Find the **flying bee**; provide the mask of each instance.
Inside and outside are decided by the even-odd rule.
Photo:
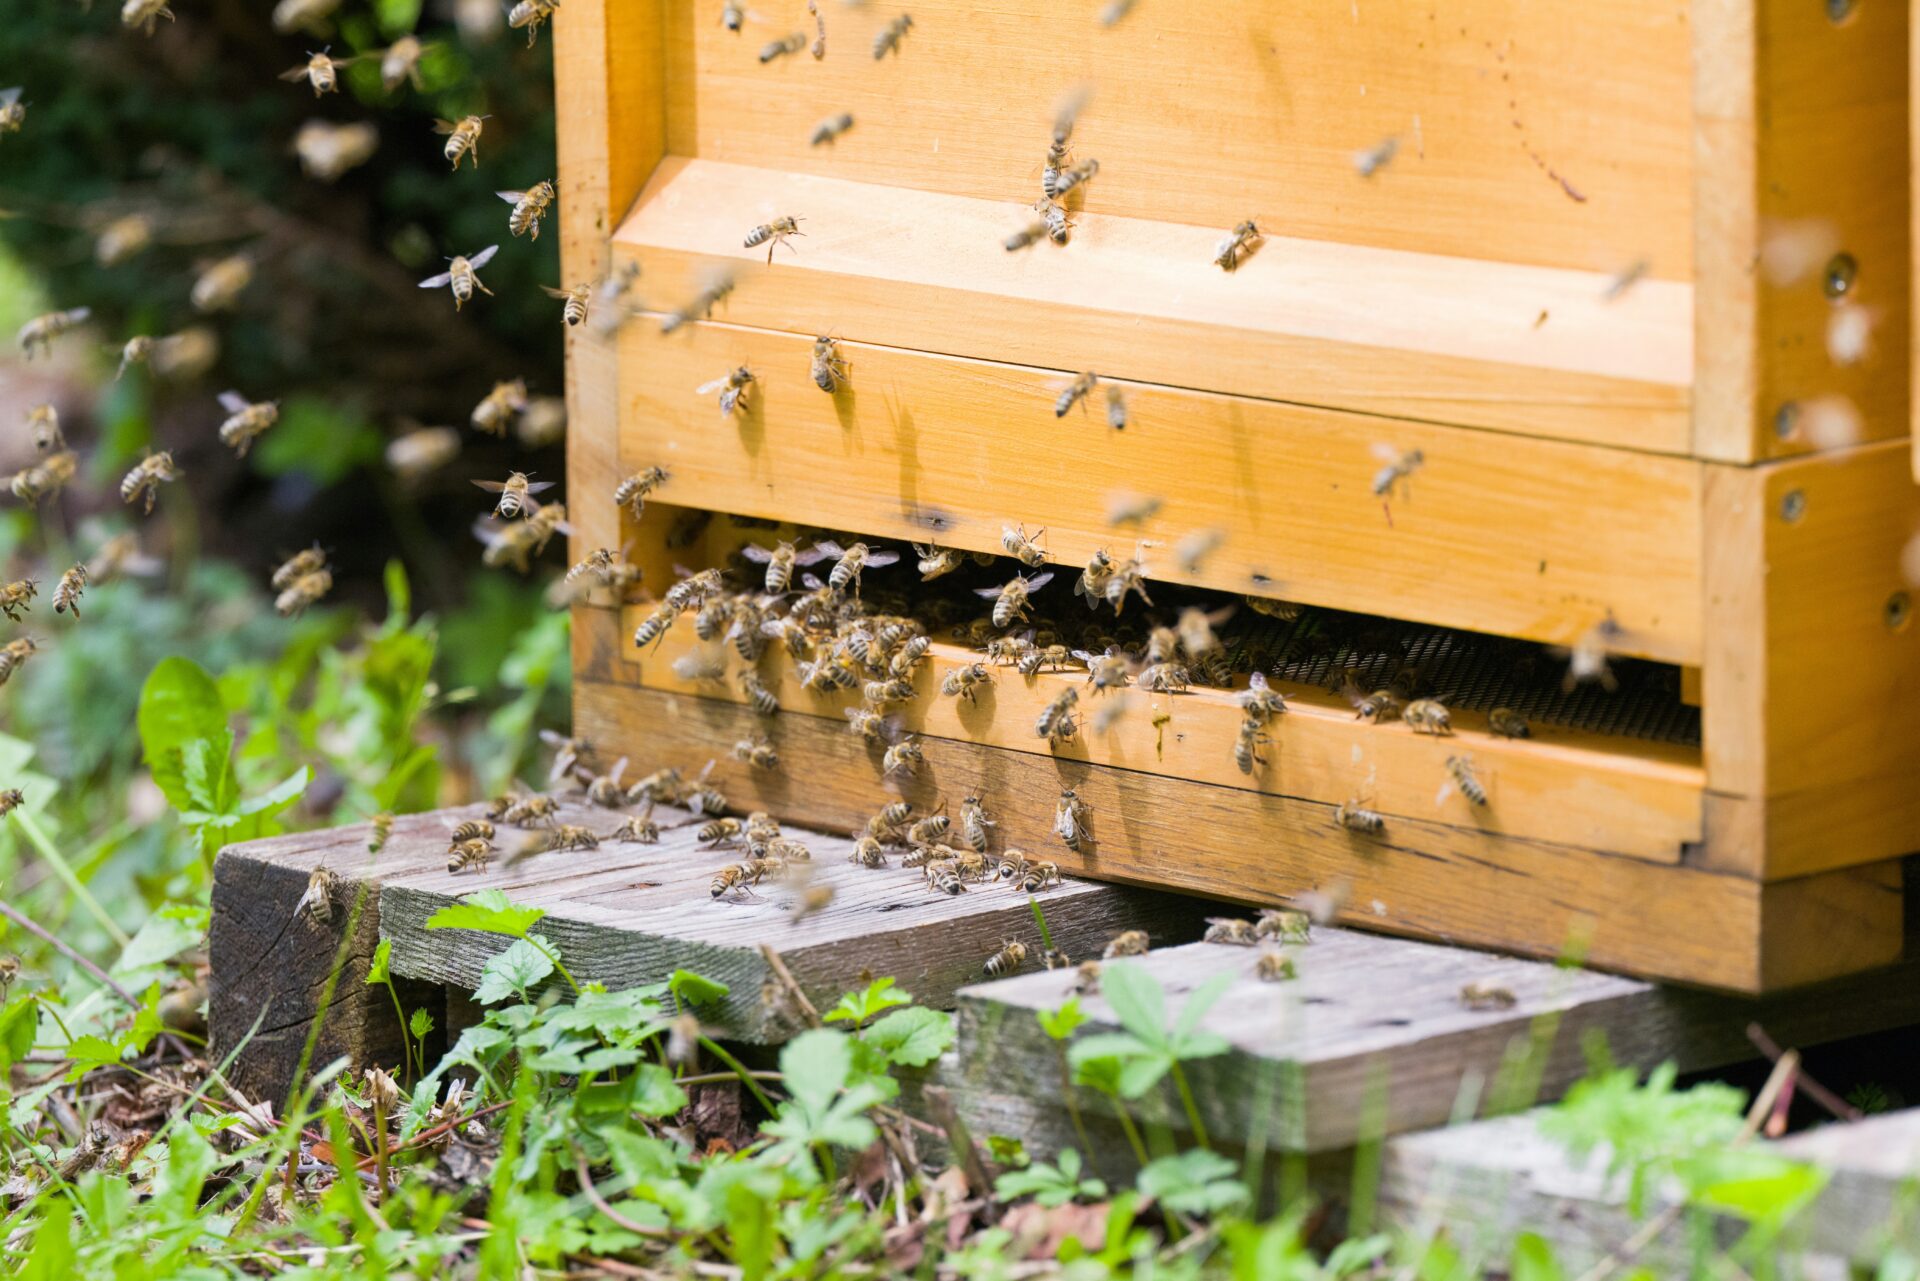
[[[1129,418],[1124,393],[1117,384],[1107,384],[1107,416],[1110,428],[1117,431],[1127,428]]]
[[[166,0],[125,0],[121,8],[121,20],[124,26],[131,28],[140,27],[148,37],[153,36],[159,18],[164,17],[169,21],[174,21],[175,17]]]
[[[1017,576],[1004,585],[997,587],[975,589],[975,594],[994,601],[992,616],[995,627],[1005,628],[1027,619],[1027,609],[1031,593],[1046,585],[1055,576],[1051,571],[1028,578]]]
[[[1220,241],[1216,248],[1214,264],[1227,272],[1233,272],[1244,258],[1251,255],[1261,237],[1261,233],[1253,220],[1247,220],[1238,224],[1229,235]]]
[[[1099,22],[1106,27],[1113,27],[1123,20],[1134,7],[1137,0],[1111,0],[1103,7],[1099,15]]]
[[[217,399],[228,415],[219,428],[219,437],[222,443],[234,448],[239,457],[245,457],[253,441],[277,423],[279,416],[278,402],[249,402],[237,392],[229,390],[221,393]]]
[[[1355,802],[1350,801],[1335,807],[1334,820],[1337,825],[1348,830],[1374,836],[1384,835],[1386,825],[1384,816],[1375,811],[1362,807]]]
[[[794,247],[788,243],[791,237],[806,235],[798,229],[799,218],[790,215],[777,218],[768,223],[761,224],[752,229],[745,238],[743,248],[753,248],[764,243],[768,246],[768,266],[772,262],[774,246],[785,245],[792,251]]]
[[[1408,702],[1402,710],[1401,719],[1415,732],[1440,736],[1449,735],[1453,732],[1449,710],[1439,699],[1421,698]]]
[[[977,705],[978,689],[989,681],[988,665],[982,661],[950,669],[943,680],[941,689],[944,695]]]
[[[471,156],[473,168],[478,169],[478,143],[484,128],[484,122],[489,116],[469,115],[456,122],[436,118],[434,129],[436,133],[448,137],[443,149],[443,154],[451,163],[453,171],[457,171],[463,158]]]
[[[720,569],[711,568],[697,572],[690,572],[681,567],[675,566],[683,576],[664,594],[664,603],[678,610],[695,609],[725,589]]]
[[[1470,758],[1465,756],[1449,756],[1444,763],[1453,783],[1472,805],[1485,808],[1489,802],[1487,793],[1477,777]]]
[[[1206,528],[1183,536],[1175,545],[1175,561],[1186,574],[1195,575],[1200,572],[1202,562],[1225,542],[1225,533],[1217,528]]]
[[[1103,950],[1102,958],[1108,960],[1136,956],[1145,955],[1149,948],[1149,935],[1143,930],[1127,930],[1117,934],[1110,939]]]
[[[527,388],[523,378],[510,381],[496,382],[485,398],[476,405],[470,416],[471,426],[484,433],[505,438],[512,417],[526,409],[528,404]]]
[[[741,402],[750,386],[756,378],[748,366],[741,365],[720,378],[709,381],[696,389],[696,394],[702,396],[719,392],[719,407],[723,415],[732,415]]]
[[[448,852],[447,871],[453,875],[467,870],[485,871],[492,856],[493,848],[488,839],[470,838],[452,843]]]
[[[779,758],[775,748],[764,735],[737,741],[733,747],[733,757],[757,769],[774,770],[779,768]]]
[[[534,187],[523,191],[497,191],[496,196],[514,206],[510,214],[509,229],[513,236],[530,235],[531,239],[537,241],[542,219],[556,199],[556,190],[551,180],[543,180]],[[581,286],[583,291],[591,287]],[[584,297],[582,303],[584,320]]]
[[[1462,1005],[1473,1011],[1483,1011],[1509,1009],[1516,1005],[1517,1000],[1512,990],[1481,981],[1466,983],[1460,990],[1459,998]]]
[[[402,36],[380,54],[380,68],[383,90],[390,95],[404,83],[410,81],[416,90],[424,88],[418,65],[426,52],[436,46],[432,44],[423,44],[415,35]]]
[[[254,266],[251,258],[243,253],[213,262],[200,272],[191,288],[190,299],[197,310],[208,313],[222,311],[232,307],[254,278]]]
[[[24,128],[26,109],[26,104],[20,101],[23,89],[17,86],[0,90],[0,134],[20,132]]]
[[[833,887],[826,885],[814,885],[806,888],[796,901],[789,915],[790,923],[795,924],[823,910],[830,905],[835,895]]]
[[[1507,707],[1498,707],[1488,713],[1488,723],[1490,731],[1497,735],[1512,738],[1529,738],[1531,734],[1530,724],[1525,716]]]
[[[1132,666],[1126,654],[1117,650],[1110,650],[1102,654],[1097,654],[1084,650],[1075,650],[1074,654],[1086,667],[1088,672],[1087,683],[1091,685],[1096,694],[1103,693],[1109,690],[1126,688],[1132,678]]]
[[[77,564],[64,571],[53,594],[52,601],[56,613],[71,611],[76,620],[80,617],[79,601],[88,581],[88,572],[86,564]]]
[[[1233,753],[1236,765],[1243,774],[1251,775],[1266,765],[1266,758],[1260,750],[1271,744],[1271,738],[1265,733],[1263,721],[1247,717],[1242,720]]]
[[[1597,682],[1610,694],[1619,687],[1609,663],[1611,644],[1623,630],[1610,614],[1582,634],[1568,653],[1568,670],[1562,682],[1563,691],[1570,692],[1579,684]]]
[[[276,612],[282,617],[292,617],[302,613],[304,609],[316,603],[330,591],[333,585],[332,572],[324,566],[301,575],[276,596],[275,604]]]
[[[842,112],[824,120],[815,128],[810,136],[810,145],[815,146],[832,143],[853,127],[854,119],[851,113]]]
[[[146,514],[151,514],[159,485],[176,480],[180,474],[169,451],[163,451],[147,455],[124,476],[119,489],[123,502],[130,504],[144,495]]]
[[[1285,698],[1279,691],[1273,689],[1264,673],[1257,671],[1249,674],[1249,689],[1236,693],[1234,701],[1243,711],[1248,720],[1266,721],[1276,714],[1284,713],[1287,709]]]
[[[880,568],[894,564],[900,559],[897,552],[873,548],[862,542],[854,543],[844,549],[834,541],[828,540],[816,544],[814,550],[824,558],[835,558],[835,563],[829,575],[829,585],[837,591],[845,591],[850,586],[858,593],[863,571],[869,568]]]
[[[808,40],[805,33],[797,31],[770,41],[763,45],[759,52],[759,60],[763,65],[774,61],[779,58],[796,54],[807,47]]]
[[[1128,593],[1138,594],[1146,605],[1153,605],[1145,590],[1146,575],[1144,563],[1136,556],[1115,566],[1104,586],[1104,598],[1115,610],[1116,616],[1121,612]]]
[[[395,816],[389,812],[382,812],[373,816],[370,822],[370,832],[368,846],[370,854],[377,854],[383,850],[391,835],[391,831]]]
[[[1389,137],[1374,146],[1356,152],[1352,158],[1356,171],[1364,178],[1370,178],[1389,164],[1397,152],[1398,142],[1397,137]]]
[[[471,300],[475,290],[493,296],[493,292],[479,279],[478,270],[490,262],[498,250],[498,245],[492,245],[470,256],[454,256],[449,261],[449,270],[421,281],[419,287],[423,289],[450,287],[458,310]]]
[[[617,506],[627,507],[635,521],[641,519],[646,497],[668,480],[668,474],[662,467],[652,466],[625,478],[616,489],[613,496]]]
[[[334,912],[333,898],[339,886],[339,877],[323,864],[316,866],[310,874],[306,889],[294,910],[294,915],[297,919],[304,911],[316,925],[323,926],[332,923]]]
[[[1099,162],[1095,159],[1088,159],[1080,164],[1059,171],[1054,179],[1053,189],[1047,193],[1053,200],[1059,200],[1075,189],[1091,181],[1099,172]]]
[[[1091,809],[1090,805],[1078,797],[1073,788],[1062,789],[1056,808],[1053,830],[1070,849],[1081,852],[1090,834],[1087,824]]]
[[[37,595],[38,584],[36,579],[28,578],[6,583],[0,587],[0,610],[10,621],[21,622],[21,612],[30,610],[30,600]]]
[[[1048,237],[1050,233],[1050,224],[1047,219],[1041,218],[1030,222],[1007,236],[1002,240],[1003,248],[1008,252],[1016,252],[1026,249]]]
[[[471,483],[485,491],[499,495],[493,514],[505,521],[523,515],[530,515],[541,506],[532,497],[553,487],[553,482],[532,482],[527,473],[513,471],[506,482],[476,479]]]
[[[322,120],[308,120],[296,132],[292,148],[306,173],[322,182],[333,183],[346,173],[371,159],[380,144],[377,126],[365,121],[343,124]]]
[[[38,648],[37,642],[32,637],[21,637],[8,642],[4,646],[0,646],[0,685],[4,685],[16,669],[24,665],[26,661],[36,653]]]
[[[1248,607],[1256,613],[1284,621],[1293,621],[1301,617],[1304,607],[1294,602],[1249,594],[1243,597]]]
[[[1072,654],[1066,645],[1057,643],[1046,646],[1031,646],[1021,655],[1016,664],[1016,668],[1023,677],[1034,677],[1046,668],[1055,672],[1064,671]]]
[[[541,824],[553,827],[560,804],[550,796],[541,793],[515,798],[499,814],[500,820],[506,824],[526,829]]]
[[[1253,946],[1256,940],[1254,923],[1244,918],[1208,918],[1208,927],[1202,938],[1202,942],[1240,946]]]
[[[561,0],[518,0],[507,13],[507,25],[516,31],[524,27],[528,32],[528,46],[532,47],[536,42],[540,26],[553,17]]]
[[[628,843],[657,844],[661,836],[659,824],[651,818],[651,803],[646,814],[628,817],[600,838],[607,843]]]
[[[1072,739],[1077,732],[1078,726],[1074,710],[1077,705],[1079,696],[1077,689],[1069,686],[1058,695],[1044,708],[1035,721],[1035,735],[1052,743],[1060,743]]]
[[[147,363],[158,340],[149,335],[136,335],[125,342],[120,349],[120,360],[114,379],[117,383],[132,365]]]
[[[918,738],[910,736],[887,748],[883,756],[883,776],[903,771],[910,774],[919,774],[925,765],[925,756]]]
[[[23,792],[17,788],[0,791],[0,818],[3,818],[25,803],[25,798]],[[0,984],[0,992],[4,992],[4,984]]]
[[[582,739],[565,736],[553,730],[544,728],[539,731],[540,740],[555,751],[549,774],[549,782],[556,782],[572,774],[581,763],[582,757],[590,752],[590,746]]]
[[[931,545],[914,544],[913,549],[918,557],[917,567],[923,581],[930,581],[961,568],[968,560],[965,552],[955,549],[946,549]]]
[[[621,559],[621,553],[603,547],[593,549],[588,555],[567,570],[563,582],[572,583],[589,578],[605,582],[609,579],[617,562]]]
[[[970,795],[963,799],[960,812],[962,834],[967,844],[974,852],[984,854],[989,843],[989,830],[997,824],[989,817],[978,795]]]
[[[1277,950],[1263,950],[1256,961],[1255,975],[1261,982],[1278,982],[1295,980],[1298,976],[1297,966],[1293,957],[1285,952]]]
[[[1411,476],[1424,464],[1424,451],[1420,449],[1400,450],[1383,442],[1375,442],[1371,447],[1371,453],[1381,464],[1371,482],[1372,494],[1383,499],[1383,507],[1397,487],[1409,492]]]
[[[53,340],[88,320],[91,314],[90,308],[81,307],[62,311],[50,312],[32,318],[19,330],[17,340],[25,359],[31,361],[37,353],[50,356]]]
[[[1058,395],[1055,402],[1054,411],[1057,418],[1064,417],[1077,403],[1090,394],[1098,382],[1098,376],[1092,372],[1085,372],[1075,377]]]
[[[1200,658],[1221,648],[1221,643],[1214,630],[1215,626],[1228,620],[1234,612],[1232,605],[1210,612],[1196,607],[1184,608],[1178,618],[1176,629],[1180,644],[1191,657]]]
[[[710,277],[707,284],[688,303],[666,315],[661,322],[661,333],[672,333],[680,327],[695,320],[703,319],[710,314],[713,307],[730,293],[734,287],[734,280],[731,274],[721,271]]]
[[[57,409],[50,403],[42,403],[30,407],[27,414],[27,425],[32,435],[36,449],[42,452],[52,449],[65,449],[66,445]]]
[[[839,356],[836,340],[827,336],[819,336],[814,340],[811,352],[810,375],[814,383],[824,392],[835,394],[847,379],[849,366]]]
[[[1113,562],[1107,549],[1101,547],[1094,552],[1080,576],[1074,589],[1075,594],[1085,598],[1090,609],[1106,596],[1106,591],[1114,571]]]
[[[1275,940],[1283,944],[1302,945],[1310,942],[1312,919],[1308,913],[1292,908],[1262,909],[1253,927],[1255,938]]]
[[[62,450],[49,456],[39,465],[23,469],[8,479],[8,487],[15,497],[24,502],[37,503],[57,495],[72,478],[77,468],[77,456],[70,451]]]
[[[812,566],[824,557],[816,548],[798,552],[791,541],[780,541],[771,552],[756,544],[747,544],[741,548],[741,554],[749,560],[766,566],[765,589],[769,595],[780,595],[788,592],[795,566]]]
[[[594,287],[591,283],[584,283],[565,289],[542,285],[543,292],[552,299],[563,300],[562,319],[565,326],[572,327],[584,324],[589,318]]]
[[[621,780],[628,764],[628,758],[622,756],[606,774],[587,777],[585,769],[580,772],[585,779],[587,800],[592,804],[607,808],[619,808],[625,804],[627,792]]]
[[[879,712],[867,707],[844,708],[844,715],[848,719],[850,729],[870,744],[879,745],[886,743],[888,735],[887,719]]]
[[[914,24],[910,15],[902,14],[892,20],[873,38],[873,56],[875,60],[883,60],[888,53],[897,53],[905,36]]]
[[[108,223],[100,232],[95,243],[95,261],[102,267],[116,266],[142,252],[152,243],[153,225],[149,218],[139,214],[128,214]]]
[[[1041,566],[1045,561],[1045,552],[1036,541],[1047,532],[1043,526],[1030,536],[1026,532],[1023,524],[1016,527],[1003,527],[1002,544],[1007,553],[1031,568]]]
[[[310,83],[316,98],[338,90],[338,70],[358,60],[352,57],[338,59],[331,57],[327,50],[310,53],[307,61],[281,73],[279,79],[291,83],[296,83],[304,79]]]
[[[1006,943],[985,962],[984,972],[990,979],[1008,976],[1020,969],[1027,959],[1028,950],[1025,944],[1017,941],[1011,941]]]
[[[271,20],[274,31],[284,34],[302,30],[311,32],[327,30],[327,19],[340,6],[341,0],[279,0],[272,8]]]

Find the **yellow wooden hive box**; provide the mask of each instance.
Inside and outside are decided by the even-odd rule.
[[[576,730],[607,755],[713,771],[735,806],[847,831],[899,794],[925,807],[982,795],[1004,841],[1074,872],[1268,904],[1317,890],[1366,927],[1546,955],[1753,993],[1876,967],[1902,947],[1901,857],[1920,848],[1920,645],[1900,561],[1920,517],[1908,456],[1907,5],[1869,0],[1609,0],[1572,4],[1143,0],[1109,26],[1106,0],[910,0],[911,28],[884,58],[873,41],[899,7],[819,0],[825,55],[801,0],[755,0],[733,31],[721,0],[567,0],[556,21],[563,254],[569,284],[634,268],[643,312],[609,337],[585,325],[569,339],[569,498],[575,553],[625,546],[646,577],[626,602],[596,598],[575,612]],[[947,672],[982,656],[942,629],[901,720],[923,738],[928,769],[901,783],[843,716],[860,695],[816,696],[775,646],[756,668],[781,710],[765,718],[744,703],[737,658],[721,682],[689,682],[673,665],[697,644],[685,620],[647,650],[632,639],[682,566],[721,567],[741,544],[826,531],[910,553],[911,543],[995,553],[1010,524],[1038,530],[1062,595],[1098,547],[1144,558],[1153,589],[1285,599],[1327,618],[1557,663],[1600,636],[1665,728],[1620,730],[1597,685],[1541,702],[1530,739],[1495,736],[1471,689],[1452,687],[1454,735],[1366,722],[1324,681],[1275,679],[1291,700],[1251,774],[1238,768],[1234,690],[1142,694],[1115,720],[1084,696],[1078,737],[1059,745],[1036,736],[1035,717],[1085,672],[997,673],[976,705],[938,695]],[[1099,172],[1068,197],[1069,243],[1003,248],[1031,220],[1057,109],[1084,88],[1070,147]],[[1091,805],[1093,842],[1074,852],[1051,833],[1063,786]],[[654,465],[669,473],[637,521],[612,500],[621,479]],[[846,384],[828,395],[808,375],[815,336],[834,336]],[[696,389],[744,364],[756,379],[733,415]],[[1231,273],[1213,264],[1222,238],[1250,218],[1263,238]],[[1162,500],[1137,529],[1108,522],[1122,491]],[[1085,409],[1054,415],[1060,389],[1086,370],[1101,378]],[[1375,493],[1382,450],[1422,460],[1406,481]],[[1469,758],[1489,804],[1448,787],[1448,757]],[[804,235],[748,248],[750,229],[788,214]],[[731,748],[764,734],[781,769],[752,770]],[[1382,815],[1377,837],[1335,822],[1343,803]],[[669,327],[723,273],[732,291]],[[816,127],[845,111],[853,127],[819,144]],[[1178,551],[1198,531],[1219,536],[1204,558]],[[1107,424],[1108,388],[1126,403],[1125,430]]]

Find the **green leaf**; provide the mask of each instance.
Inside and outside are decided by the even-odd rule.
[[[122,1050],[120,1046],[102,1037],[90,1034],[76,1037],[64,1047],[64,1053],[73,1065],[65,1078],[70,1082],[80,1080],[87,1072],[96,1068],[117,1064],[122,1060]]]
[[[864,1041],[881,1051],[892,1064],[913,1067],[923,1066],[934,1061],[952,1045],[955,1036],[953,1018],[945,1012],[922,1007],[913,1007],[896,1011],[876,1021],[861,1034]]]
[[[189,742],[214,739],[227,731],[226,717],[214,679],[191,659],[177,656],[164,659],[150,672],[140,694],[136,722],[145,762],[162,792],[177,810],[190,807],[181,774],[181,752]]]
[[[553,963],[546,953],[527,938],[520,938],[506,949],[489,959],[483,966],[474,999],[481,1004],[494,1004],[517,995],[524,997],[540,982],[554,972]]]
[[[20,995],[0,1009],[0,1082],[6,1081],[12,1065],[32,1052],[37,1022],[38,1002],[32,995]]]
[[[685,969],[675,969],[668,981],[668,989],[682,1005],[709,1005],[718,1003],[729,994],[730,988],[725,984]]]
[[[388,560],[384,570],[384,585],[388,603],[388,622],[404,623],[411,617],[411,588],[404,565],[398,558]]]
[[[679,1172],[678,1154],[672,1145],[662,1140],[621,1127],[608,1127],[598,1133],[606,1145],[615,1170],[621,1177],[631,1182],[675,1178]]]
[[[486,889],[474,893],[463,902],[450,905],[439,910],[427,921],[426,929],[463,928],[524,939],[531,927],[546,915],[545,909],[513,904],[503,892],[496,889]]]
[[[1692,1203],[1771,1228],[1778,1228],[1810,1204],[1826,1184],[1828,1176],[1824,1171],[1761,1151],[1723,1149],[1707,1156],[1695,1167],[1682,1169],[1682,1176],[1692,1188]]]
[[[1510,1281],[1564,1281],[1565,1274],[1556,1257],[1552,1245],[1544,1238],[1532,1232],[1524,1232],[1515,1237],[1509,1271]]]
[[[268,791],[241,803],[238,811],[244,815],[268,818],[278,815],[300,799],[308,786],[311,775],[309,768],[303,765]]]
[[[658,1118],[676,1115],[688,1105],[688,1097],[667,1069],[656,1063],[642,1063],[633,1074],[634,1083],[630,1107],[643,1116]]]
[[[910,993],[895,989],[895,980],[889,976],[874,980],[861,992],[844,994],[838,1003],[822,1017],[825,1022],[849,1022],[857,1028],[891,1008],[910,1004],[913,999]]]
[[[1161,1046],[1166,1042],[1165,1000],[1162,985],[1142,966],[1130,959],[1105,964],[1100,975],[1100,992],[1124,1028],[1149,1046]]]
[[[390,981],[390,969],[391,941],[383,937],[379,942],[369,964],[369,969],[365,982],[370,985],[386,983]]]
[[[209,916],[207,908],[179,905],[167,907],[153,913],[123,949],[113,968],[116,975],[127,975],[170,960],[181,952],[200,944],[205,937]]]
[[[780,1065],[784,1082],[795,1101],[814,1111],[823,1112],[846,1083],[852,1066],[852,1051],[846,1034],[826,1029],[814,1029],[803,1033],[787,1043],[780,1054]]]
[[[1078,995],[1069,997],[1058,1009],[1050,1011],[1044,1010],[1036,1011],[1036,1017],[1046,1035],[1057,1041],[1063,1041],[1071,1037],[1076,1030],[1089,1020],[1081,1007]]]
[[[209,818],[233,813],[238,794],[231,766],[233,731],[224,729],[217,736],[192,740],[180,748],[183,787],[192,804],[190,810],[183,812],[191,823],[200,814],[199,823]]]
[[[423,1006],[415,1009],[409,1020],[409,1031],[416,1039],[424,1037],[436,1027],[435,1021],[427,1008]]]
[[[1137,1188],[1170,1209],[1187,1214],[1210,1214],[1236,1206],[1250,1199],[1246,1187],[1234,1176],[1237,1168],[1234,1162],[1216,1152],[1195,1148],[1179,1154],[1155,1159],[1139,1172]]]
[[[1188,996],[1175,1020],[1171,1037],[1177,1054],[1179,1045],[1191,1039],[1198,1043],[1204,1036],[1196,1036],[1196,1029],[1208,1010],[1219,1001],[1236,979],[1232,972],[1222,972],[1205,981]],[[1221,1049],[1209,1053],[1223,1053],[1227,1043],[1221,1041]],[[1181,1057],[1198,1057],[1191,1054],[1182,1054]]]

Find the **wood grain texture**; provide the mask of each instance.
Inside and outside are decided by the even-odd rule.
[[[906,786],[905,795],[926,807],[980,788],[1004,841],[1095,879],[1159,885],[1245,903],[1277,903],[1309,890],[1346,890],[1342,920],[1376,930],[1551,957],[1577,945],[1595,966],[1733,990],[1791,986],[1890,963],[1901,953],[1900,889],[1880,866],[1764,886],[1752,880],[1414,820],[1394,822],[1385,840],[1354,836],[1334,825],[1330,805],[935,739],[926,742],[929,773]],[[781,818],[827,830],[852,831],[894,795],[876,786],[870,750],[840,722],[787,712],[769,722],[728,702],[579,680],[575,687],[575,728],[607,749],[696,768],[739,739],[764,731],[786,762],[785,771],[751,776],[745,766],[720,758],[715,771],[734,803],[768,809]],[[1091,805],[1092,849],[1078,856],[1049,834],[1061,786],[1073,786]],[[1783,925],[1794,904],[1817,894],[1830,913],[1823,928],[1796,938]]]
[[[1689,275],[1689,38],[1685,6],[1618,0],[1567,11],[1485,0],[1434,11],[1398,5],[1352,6],[1237,0],[1141,7],[1111,30],[1096,23],[1102,0],[1030,0],[992,5],[936,0],[911,6],[915,25],[897,57],[874,63],[870,38],[894,10],[828,14],[827,57],[756,62],[763,42],[810,25],[798,5],[733,34],[720,27],[718,0],[668,0],[669,137],[676,154],[989,199],[1033,199],[1057,98],[1078,83],[1096,86],[1073,137],[1077,155],[1102,161],[1087,207],[1099,213],[1223,228],[1251,216],[1284,235],[1611,272],[1643,256],[1663,279]],[[1367,181],[1356,173],[1353,156],[1392,135],[1400,144],[1392,164]],[[815,121],[850,110],[858,123],[831,146],[807,145]]]
[[[1492,1081],[1520,1043],[1539,1037],[1539,1100],[1551,1100],[1588,1072],[1582,1039],[1600,1032],[1617,1063],[1649,1068],[1670,1058],[1687,1072],[1752,1057],[1744,1026],[1757,1017],[1775,1034],[1803,1044],[1906,1023],[1920,1013],[1910,969],[1762,1002],[1661,988],[1646,983],[1536,962],[1337,929],[1316,929],[1310,943],[1290,949],[1300,978],[1272,984],[1255,978],[1256,949],[1203,943],[1156,950],[1137,962],[1163,986],[1170,1018],[1195,989],[1225,973],[1233,982],[1198,1025],[1227,1039],[1229,1054],[1187,1065],[1203,1117],[1213,1133],[1245,1136],[1262,1106],[1271,1109],[1275,1146],[1322,1152],[1448,1122],[1469,1079]],[[1075,990],[1073,971],[1024,975],[962,991],[960,1055],[950,1074],[973,1079],[1053,1079],[1058,1051],[1033,1019],[1034,1012],[1055,1009]],[[1458,994],[1470,982],[1507,990],[1516,1000],[1509,1009],[1470,1011]],[[1080,998],[1092,1031],[1118,1029],[1111,1007],[1097,992]],[[1379,1131],[1366,1133],[1370,1108],[1383,1108]],[[1176,1102],[1166,1109],[1168,1123],[1187,1129]]]
[[[971,705],[939,693],[946,672],[981,659],[981,652],[941,642],[916,672],[917,698],[894,709],[905,731],[1035,755],[1080,761],[1336,805],[1356,800],[1390,818],[1409,817],[1676,864],[1685,845],[1700,842],[1702,773],[1692,749],[1541,727],[1530,741],[1501,738],[1485,730],[1483,717],[1461,712],[1452,736],[1415,735],[1404,723],[1376,725],[1358,720],[1345,700],[1322,689],[1276,682],[1293,709],[1269,723],[1268,763],[1251,776],[1240,772],[1233,755],[1243,714],[1228,691],[1198,687],[1186,695],[1153,694],[1140,690],[1093,697],[1083,669],[1023,677],[1012,667],[996,668],[992,686]],[[646,651],[625,647],[630,680],[650,687],[741,701],[731,675],[743,666],[729,650],[729,684],[684,681],[672,668],[678,658],[702,647],[689,626],[674,627],[661,645]],[[826,696],[803,689],[784,651],[764,656],[756,671],[784,709],[834,719],[860,704],[859,690]],[[1095,716],[1108,700],[1128,709],[1103,733],[1086,724],[1075,739],[1051,749],[1032,727],[1045,706],[1068,686],[1081,691],[1083,716]],[[1483,812],[1452,790],[1436,804],[1448,755],[1470,752],[1494,803]],[[651,607],[630,607],[621,626],[631,632]],[[1173,717],[1161,733],[1150,722],[1161,712]],[[873,784],[884,785],[876,761]]]
[[[1621,650],[1679,663],[1700,655],[1700,467],[1688,460],[1351,415],[1162,387],[1125,384],[1130,426],[1116,433],[1105,424],[1105,401],[1056,419],[1053,403],[1066,380],[1051,371],[845,343],[852,385],[831,397],[809,381],[810,339],[731,326],[700,325],[685,339],[632,325],[622,340],[621,462],[627,470],[663,465],[671,477],[660,493],[680,505],[994,552],[1008,524],[1046,529],[1045,549],[1072,576],[1103,545],[1124,558],[1135,535],[1166,545],[1146,554],[1150,577],[1569,645],[1610,612],[1622,627]],[[1425,460],[1389,513],[1372,491],[1376,444],[1423,451]],[[734,422],[694,389],[746,362],[759,378]],[[1121,491],[1157,495],[1165,506],[1135,534],[1107,524],[1110,496]],[[1211,527],[1226,539],[1191,575],[1166,550],[1190,533]]]
[[[666,159],[614,239],[618,256],[643,264],[649,299],[680,305],[717,263],[734,271],[739,285],[718,318],[763,328],[1063,370],[1093,369],[1123,379],[1680,454],[1691,448],[1687,416],[1692,369],[1691,286],[1648,280],[1609,300],[1609,274],[1495,263],[1276,236],[1231,275],[1211,265],[1220,230],[1096,214],[1081,215],[1070,244],[1007,253],[1000,242],[1033,216],[1024,196],[992,201],[677,157]],[[752,227],[788,213],[803,218],[804,237],[779,250],[773,263],[741,242]]]

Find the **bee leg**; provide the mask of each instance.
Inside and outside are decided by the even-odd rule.
[[[475,287],[489,296],[496,296],[493,291],[489,288],[476,276],[473,282]],[[537,223],[536,225],[536,238],[537,236]]]

